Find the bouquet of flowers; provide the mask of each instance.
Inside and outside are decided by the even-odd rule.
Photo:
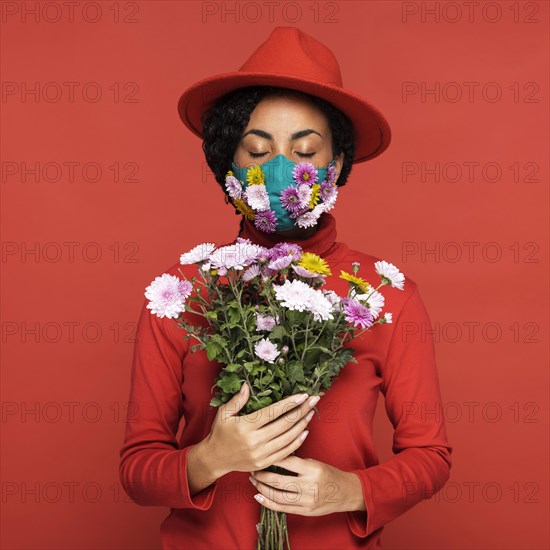
[[[349,282],[347,296],[339,296],[333,291],[322,288],[331,272],[327,262],[318,255],[304,251],[296,244],[282,242],[269,249],[238,237],[236,243],[218,248],[212,243],[203,243],[181,255],[180,264],[197,264],[198,275],[187,279],[179,269],[182,278],[165,273],[157,278],[146,288],[147,307],[158,316],[172,318],[186,331],[185,339],[193,338],[199,343],[191,346],[190,351],[205,350],[209,360],[215,360],[224,365],[213,387],[218,389],[210,404],[215,407],[229,401],[245,381],[250,387],[250,399],[238,414],[248,414],[297,393],[322,396],[347,362],[357,362],[347,342],[371,329],[374,324],[392,323],[392,313],[382,313],[385,298],[378,290],[385,285],[403,290],[404,277],[394,265],[384,261],[375,261],[375,269],[381,281],[376,288],[359,276],[360,265],[357,261],[352,264],[353,275],[342,270],[339,277]],[[285,543],[290,550],[285,514],[262,507],[260,521],[257,525],[259,550],[282,550]],[[193,325],[181,316],[186,311],[203,316],[206,322],[200,326]],[[287,473],[282,467],[270,466],[267,471]]]

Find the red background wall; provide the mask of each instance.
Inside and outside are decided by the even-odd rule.
[[[386,527],[382,540],[386,548],[461,549],[546,549],[548,545],[548,245],[548,2],[539,2],[327,2],[280,2],[269,9],[265,2],[78,2],[72,13],[63,2],[6,2],[2,3],[1,73],[2,107],[2,547],[8,549],[111,549],[158,548],[158,528],[168,509],[142,508],[130,503],[118,482],[118,451],[122,441],[131,362],[133,331],[147,284],[199,241],[226,241],[237,233],[238,222],[204,163],[200,142],[177,119],[177,97],[190,84],[208,75],[236,69],[277,25],[296,25],[326,43],[340,60],[345,86],[371,100],[388,117],[393,133],[392,145],[380,158],[356,166],[335,207],[340,241],[393,262],[418,283],[436,331],[438,365],[449,438],[454,447],[452,476],[443,491]],[[382,460],[390,456],[392,430],[380,400],[375,430]]]

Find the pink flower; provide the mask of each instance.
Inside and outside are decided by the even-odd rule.
[[[296,188],[292,186],[289,186],[282,191],[280,199],[282,206],[287,210],[291,212],[295,212],[301,209],[303,202],[300,197]]]
[[[288,255],[276,259],[272,261],[268,264],[268,268],[275,271],[279,271],[284,269],[288,267],[292,262],[293,261],[292,256]]]
[[[262,359],[270,363],[274,363],[275,360],[280,353],[281,352],[277,350],[277,346],[268,339],[270,338],[264,338],[255,343],[255,354]]]
[[[274,212],[270,209],[268,210],[260,211],[255,213],[254,222],[255,227],[261,231],[271,233],[276,231],[276,216]]]
[[[169,318],[177,318],[185,309],[185,301],[190,295],[192,291],[192,285],[189,281],[180,279],[173,275],[165,274],[157,278],[146,288],[145,295],[149,302],[146,307],[154,314],[161,318],[165,316]]]
[[[240,199],[242,196],[242,187],[241,183],[238,179],[233,176],[226,176],[225,181],[225,187],[228,193],[231,198],[236,198]]]
[[[302,162],[297,164],[293,170],[293,176],[294,180],[297,184],[301,183],[305,183],[309,185],[315,184],[318,180],[318,171],[312,163]]]
[[[334,184],[336,180],[336,169],[334,165],[330,165],[327,169],[327,176],[325,181],[329,184]]]
[[[276,326],[277,320],[273,316],[257,314],[256,319],[256,331],[270,331]]]
[[[309,209],[309,203],[311,199],[312,189],[309,185],[305,184],[299,184],[297,188],[297,194],[299,198],[301,207]]]
[[[344,305],[344,309],[346,316],[346,320],[354,324],[355,327],[361,326],[361,328],[366,328],[372,326],[373,322],[373,317],[368,307],[358,302],[348,298],[342,298],[342,302]]]
[[[258,265],[257,264],[253,264],[245,270],[242,277],[244,281],[249,281],[260,274],[260,269]]]

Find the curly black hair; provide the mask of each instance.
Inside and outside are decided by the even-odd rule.
[[[234,90],[224,95],[216,101],[214,105],[203,113],[201,119],[203,130],[203,142],[202,147],[207,163],[224,192],[226,204],[230,202],[228,194],[224,184],[227,171],[230,170],[234,154],[252,113],[259,102],[266,97],[294,93],[311,101],[322,111],[327,118],[332,135],[332,148],[333,156],[344,153],[342,168],[336,183],[340,187],[345,185],[352,168],[352,162],[355,151],[355,137],[352,123],[348,117],[333,105],[324,99],[296,90],[273,86],[249,86]]]

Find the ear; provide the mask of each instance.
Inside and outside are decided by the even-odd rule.
[[[342,150],[338,155],[334,157],[335,159],[335,163],[334,165],[336,169],[336,182],[342,170],[343,165],[344,153]]]

